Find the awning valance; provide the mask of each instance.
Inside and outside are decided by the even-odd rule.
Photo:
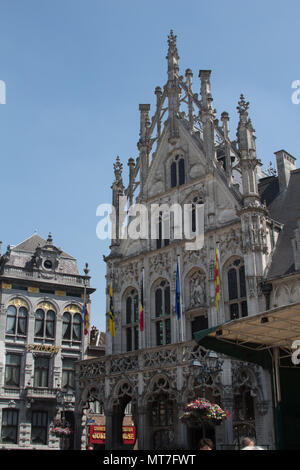
[[[194,335],[195,340],[206,348],[225,354],[238,359],[250,362],[254,362],[265,368],[272,368],[272,352],[273,348],[280,348],[281,361],[289,362],[288,366],[293,366],[291,361],[292,345],[295,340],[300,340],[300,303],[295,303],[282,307],[278,307],[262,313],[230,321],[212,328],[196,332]]]

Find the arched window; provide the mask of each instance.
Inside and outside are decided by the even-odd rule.
[[[63,324],[62,333],[63,339],[71,339],[71,314],[67,312],[66,311],[63,315]]]
[[[170,170],[171,180],[171,187],[176,187],[176,186],[185,184],[185,165],[184,158],[177,154],[171,164]]]
[[[73,340],[78,341],[82,340],[81,339],[81,316],[79,313],[75,313],[73,317]]]
[[[62,335],[62,339],[66,341],[74,341],[78,342],[81,341],[82,335],[82,315],[78,306],[69,306],[63,315]]]
[[[44,312],[42,309],[38,309],[35,314],[35,327],[34,336],[37,337],[43,337],[44,335]]]
[[[156,344],[157,346],[171,343],[171,324],[170,313],[171,315],[170,306],[170,285],[166,280],[162,280],[155,290],[155,316],[154,320],[156,340]]]
[[[38,308],[35,313],[35,325],[34,336],[37,338],[42,338],[54,340],[55,336],[55,312],[51,309],[49,305],[42,308]]]
[[[139,319],[139,304],[138,293],[136,289],[131,289],[128,293],[126,297],[126,322],[125,326],[126,336],[126,350],[128,351],[137,350],[139,347],[139,329],[138,325]]]
[[[7,310],[6,325],[6,334],[10,335],[27,336],[27,327],[28,309],[23,306],[9,305]]]
[[[230,316],[231,319],[234,319],[247,316],[248,315],[246,293],[245,269],[243,260],[237,259],[232,262],[228,268],[227,272],[228,292],[228,301]]]
[[[177,185],[177,171],[176,166],[177,168],[176,162],[172,162],[171,167],[171,187],[176,187]]]

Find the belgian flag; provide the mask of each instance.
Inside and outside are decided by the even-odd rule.
[[[110,302],[109,321],[109,330],[114,338],[115,335],[115,319],[113,301],[113,295],[112,288],[112,284],[110,281],[110,287],[109,292]]]

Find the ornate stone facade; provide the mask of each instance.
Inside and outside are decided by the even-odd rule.
[[[261,163],[256,155],[255,132],[248,114],[249,105],[242,94],[238,106],[239,121],[236,142],[230,139],[228,125],[229,115],[223,112],[219,123],[213,104],[209,70],[200,70],[200,96],[192,90],[192,72],[188,68],[184,77],[179,74],[179,58],[175,37],[171,30],[168,40],[168,81],[163,89],[155,88],[156,108],[153,117],[149,117],[150,105],[140,104],[140,129],[137,159],[129,158],[129,183],[125,190],[119,159],[115,167],[115,178],[112,188],[112,198],[117,214],[120,209],[118,196],[126,196],[131,204],[144,204],[149,215],[153,204],[159,205],[158,216],[155,221],[156,237],[121,238],[118,233],[112,242],[110,254],[104,258],[107,264],[107,313],[110,309],[109,284],[112,280],[116,335],[111,336],[107,317],[106,357],[78,364],[78,383],[79,415],[89,399],[90,390],[94,388],[105,409],[107,434],[106,449],[122,447],[120,430],[125,405],[132,401],[139,449],[178,448],[196,448],[201,433],[191,431],[178,420],[187,400],[204,393],[232,411],[232,419],[221,426],[208,431],[219,449],[237,445],[244,432],[254,434],[261,445],[274,446],[272,398],[270,374],[257,367],[223,358],[222,374],[204,379],[195,372],[194,360],[210,363],[209,353],[193,343],[193,333],[229,320],[262,312],[271,304],[275,306],[277,297],[292,295],[299,300],[298,279],[287,290],[282,280],[267,290],[269,270],[282,227],[270,211],[271,199],[265,203],[263,191],[268,175],[261,170]],[[175,206],[183,208],[185,204],[190,204],[188,215],[181,213],[185,223],[203,235],[203,247],[195,249],[187,249],[188,236],[174,215]],[[218,245],[222,297],[218,311],[215,305],[215,258]],[[175,308],[176,274],[179,259],[180,265],[181,301],[182,316],[179,322]],[[137,315],[141,296],[142,272],[144,281],[143,288],[144,329],[140,331]],[[204,204],[204,220],[197,219],[195,207]],[[295,230],[294,249],[298,263],[298,231]],[[144,228],[153,229],[152,219],[146,219]],[[170,213],[163,212],[163,205],[170,207]],[[136,296],[127,296],[132,290]]]
[[[88,335],[83,334],[82,313],[85,290],[88,299],[94,289],[90,287],[90,278],[86,267],[84,276],[79,274],[76,260],[53,244],[51,233],[46,240],[35,234],[15,247],[9,247],[0,259],[0,437],[2,449],[31,449],[46,450],[68,448],[74,448],[73,437],[61,438],[49,431],[56,420],[67,419],[74,432],[75,422],[74,412],[75,406],[75,391],[74,387],[75,361],[86,358]],[[70,400],[63,403],[60,396],[68,391]]]

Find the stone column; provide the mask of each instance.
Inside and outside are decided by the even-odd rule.
[[[233,430],[232,421],[233,401],[232,378],[231,364],[231,360],[226,359],[223,364],[222,377],[223,389],[222,404],[223,408],[227,409],[230,413],[231,417],[225,421],[224,425],[224,440],[223,445],[233,445]]]
[[[188,447],[188,442],[187,427],[179,418],[183,415],[184,409],[185,404],[181,401],[178,402],[178,446],[181,448],[187,449]]]
[[[82,413],[80,425],[80,429],[81,443],[80,441],[81,446],[81,450],[86,450],[87,443],[86,426],[87,419],[86,414],[86,410],[84,409],[83,408]]]
[[[137,436],[138,442],[138,450],[142,450],[146,448],[146,435],[147,431],[146,426],[147,411],[146,407],[140,405],[138,408],[138,432]]]
[[[105,426],[106,432],[105,445],[105,449],[107,450],[111,450],[112,448],[112,420],[113,414],[112,410],[106,410],[105,413]]]

